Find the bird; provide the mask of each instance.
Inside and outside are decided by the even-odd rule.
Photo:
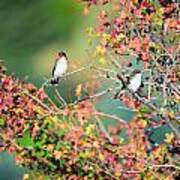
[[[135,69],[132,75],[129,79],[129,81],[127,85],[127,88],[134,93],[137,92],[140,87],[142,83],[142,74],[140,70],[136,69],[136,71]]]
[[[54,85],[58,85],[59,82],[61,78],[66,72],[68,68],[68,59],[66,53],[62,51],[61,51],[57,53],[57,58],[56,58],[54,66],[52,70],[52,77],[51,84]]]
[[[136,69],[135,69],[132,74],[131,76],[127,77],[126,78],[122,76],[119,74],[118,73],[117,78],[121,81],[122,85],[122,86],[121,90],[117,92],[114,96],[114,99],[121,99],[121,98],[127,89],[131,91],[132,93],[136,93],[139,89],[142,83],[142,74],[140,70]]]

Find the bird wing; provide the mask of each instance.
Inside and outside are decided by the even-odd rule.
[[[52,71],[52,75],[54,78],[55,68],[56,70],[57,61],[56,61],[53,67]]]

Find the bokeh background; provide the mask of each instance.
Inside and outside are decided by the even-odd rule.
[[[13,73],[20,78],[28,77],[28,82],[35,83],[39,88],[44,81],[44,77],[50,77],[51,73],[51,69],[54,63],[55,54],[60,50],[66,51],[69,57],[70,61],[74,62],[83,61],[85,54],[85,50],[87,46],[85,39],[86,34],[85,29],[93,20],[94,16],[83,17],[83,7],[74,0],[8,0],[0,0],[0,59],[4,59],[9,74]],[[13,156],[6,153],[0,153],[0,180],[20,180],[25,170],[16,166],[14,160]]]

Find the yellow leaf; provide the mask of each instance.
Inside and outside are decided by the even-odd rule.
[[[100,153],[99,155],[99,159],[102,161],[104,161],[105,157],[104,158],[103,154]]]
[[[82,90],[82,84],[79,84],[76,88],[76,96],[79,97],[81,96]]]
[[[106,61],[104,57],[101,57],[99,60],[99,62],[103,65],[107,64],[106,63]]]
[[[145,128],[147,125],[147,121],[145,120],[141,120],[140,122],[142,127]]]
[[[89,135],[93,135],[95,130],[95,125],[93,124],[89,124],[86,128],[86,134]]]
[[[103,56],[104,56],[106,52],[106,48],[102,46],[98,45],[96,48],[96,55]]]
[[[134,4],[137,4],[138,2],[138,0],[132,0],[133,5]]]
[[[29,180],[30,179],[29,174],[24,174],[23,179],[24,180]]]
[[[60,151],[56,151],[55,149],[54,153],[53,153],[56,159],[60,159],[62,157],[63,153]]]
[[[94,32],[94,31],[93,27],[89,27],[86,29],[86,33],[90,36],[93,36]]]
[[[174,117],[174,112],[172,111],[169,112],[169,116],[172,120]]]
[[[85,16],[89,15],[90,11],[90,9],[87,5],[86,7],[85,5],[83,13]]]
[[[124,142],[124,138],[121,137],[119,140],[120,144],[123,144]]]
[[[172,132],[170,133],[166,133],[165,135],[166,139],[165,137],[165,142],[169,143],[173,143],[172,142],[175,137],[173,133]]]
[[[88,45],[92,45],[92,39],[88,38],[87,41]]]
[[[124,39],[125,38],[125,34],[121,33],[117,36],[117,40],[120,41]]]

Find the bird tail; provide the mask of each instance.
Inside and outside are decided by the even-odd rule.
[[[56,86],[57,85],[59,84],[59,78],[53,78],[50,82],[51,84]]]

